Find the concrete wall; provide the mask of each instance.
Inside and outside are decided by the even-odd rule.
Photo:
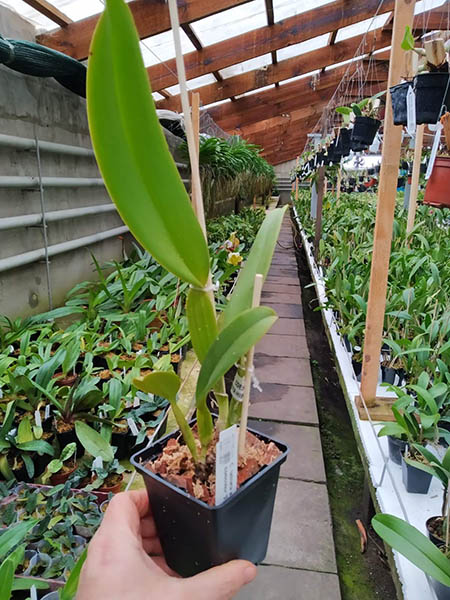
[[[289,177],[291,170],[295,167],[296,163],[296,159],[293,159],[293,160],[277,165],[274,167],[277,178],[285,177]]]
[[[25,76],[0,65],[0,133],[29,138],[91,148],[85,100],[68,91],[54,80]],[[68,290],[81,281],[96,278],[89,251],[93,252],[100,263],[122,258],[124,249],[130,251],[132,239],[131,234],[125,234],[124,239],[115,237],[94,244],[89,248],[82,248],[50,258],[50,280],[54,306],[61,306]],[[45,262],[36,262],[26,266],[0,272],[0,313],[12,317],[30,315],[49,309],[46,267]],[[117,213],[113,212],[48,223],[48,245],[73,240],[124,225]],[[48,188],[44,190],[45,211],[80,208],[110,203],[105,187],[96,187]],[[100,178],[94,157],[79,157],[41,152],[41,172],[43,177],[71,177]],[[0,260],[44,247],[43,231],[40,226],[0,231]],[[41,213],[40,191],[0,188],[0,218]],[[0,176],[38,176],[38,165],[35,151],[18,151],[0,147]],[[35,31],[32,25],[7,8],[0,6],[0,33],[8,38],[34,40]],[[167,131],[172,152],[180,141]]]

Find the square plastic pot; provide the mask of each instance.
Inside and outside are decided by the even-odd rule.
[[[402,453],[406,450],[407,442],[392,436],[388,436],[388,441],[389,457],[395,464],[400,465],[402,464]]]
[[[391,99],[392,103],[394,125],[407,125],[407,97],[408,91],[412,84],[409,82],[405,82],[390,88]]]
[[[274,462],[263,468],[246,482],[227,500],[218,506],[210,506],[196,498],[147,469],[144,465],[161,454],[168,440],[179,436],[179,431],[175,432],[159,440],[150,447],[132,456],[130,461],[143,476],[156,526],[167,564],[181,576],[187,577],[234,559],[245,559],[257,564],[264,560],[267,550],[280,467],[285,462],[289,450],[287,446],[252,429],[247,429],[265,442],[274,442],[282,453]]]
[[[427,494],[431,485],[432,475],[406,463],[402,454],[402,477],[405,488],[410,493]]]
[[[381,124],[380,120],[369,117],[361,116],[356,116],[351,138],[351,146],[354,151],[359,151],[368,147],[373,143],[376,134]]]
[[[417,124],[436,124],[441,115],[442,109],[445,105],[444,112],[450,105],[450,96],[449,73],[424,73],[416,76],[414,80],[414,85],[416,97],[416,120]]]
[[[437,598],[437,600],[450,600],[450,587],[444,585],[433,578],[431,578],[430,577],[432,586]]]

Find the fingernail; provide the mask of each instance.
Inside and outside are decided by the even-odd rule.
[[[244,572],[244,576],[246,584],[250,583],[255,578],[257,571],[255,567],[254,566],[250,566],[246,568]]]

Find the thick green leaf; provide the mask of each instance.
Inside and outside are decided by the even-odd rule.
[[[274,250],[279,234],[283,218],[287,207],[276,209],[268,213],[257,235],[245,264],[240,273],[233,293],[219,321],[220,326],[224,328],[243,311],[249,309],[252,305],[254,283],[256,274],[262,274],[265,280],[270,267]]]
[[[123,0],[107,0],[105,10],[98,23],[92,42],[87,81],[87,98],[89,122],[92,140],[98,163],[108,190],[122,218],[138,241],[167,269],[182,279],[198,287],[203,287],[207,282],[209,271],[209,257],[207,245],[184,186],[171,155],[156,114],[148,77],[141,54],[138,37],[131,12]]]
[[[14,565],[12,560],[7,559],[0,565],[0,600],[11,600],[11,595],[14,576]]]
[[[415,46],[415,42],[413,34],[412,34],[410,26],[406,26],[404,37],[402,41],[401,48],[406,51],[411,50],[413,50]]]
[[[18,578],[16,577],[13,582],[12,591],[29,590],[33,585],[39,590],[45,590],[49,589],[49,584],[44,581],[45,580],[41,580],[34,578],[28,578],[22,577]]]
[[[34,526],[38,522],[35,520],[31,520],[29,521],[23,521],[17,525],[8,528],[0,537],[0,560],[17,545],[20,544],[27,534]]]
[[[107,462],[111,462],[114,458],[114,453],[112,448],[103,438],[99,433],[82,421],[76,421],[75,426],[77,436],[86,451],[94,457],[100,457]]]
[[[208,293],[203,291],[190,288],[188,295],[186,306],[186,311],[191,335],[191,339],[194,350],[198,359],[202,363],[210,347],[217,335],[217,325],[215,312]]]
[[[378,514],[372,520],[372,526],[381,538],[394,549],[404,556],[415,565],[426,573],[446,586],[450,586],[450,562],[430,540],[416,528],[399,518],[388,514]]]
[[[88,550],[86,546],[83,552],[80,556],[75,566],[72,570],[69,577],[66,582],[63,588],[59,592],[60,600],[72,600],[75,598],[78,587],[81,571],[84,563],[87,557],[87,552]]]
[[[21,450],[27,452],[37,452],[40,454],[47,454],[53,457],[54,453],[54,448],[47,442],[43,440],[33,440],[33,441],[17,444],[17,447]]]
[[[18,443],[23,443],[33,441],[34,438],[32,428],[31,421],[28,417],[24,417],[21,421],[18,428],[16,439]]]

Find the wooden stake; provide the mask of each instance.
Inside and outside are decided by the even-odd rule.
[[[386,106],[382,160],[380,176],[372,262],[370,286],[366,322],[362,374],[361,393],[368,407],[373,407],[376,403],[376,395],[386,302],[388,275],[397,187],[402,135],[402,128],[393,124],[393,116],[391,100],[388,92],[386,102]],[[415,4],[415,0],[396,0],[395,5],[388,84],[388,88],[400,82],[404,56],[401,46],[406,26],[412,27]]]
[[[425,125],[417,125],[416,133],[414,157],[413,168],[411,180],[411,184],[407,225],[407,234],[411,233],[414,226],[417,204],[417,199],[419,186],[420,172]]]
[[[296,176],[295,183],[295,201],[298,202],[299,190],[299,184],[298,179]],[[297,156],[296,163],[296,168],[298,167],[299,161],[299,156]]]
[[[192,124],[194,137],[195,147],[199,157],[200,127],[200,94],[197,92],[193,92],[191,97],[192,109]]]
[[[340,165],[338,173],[337,182],[336,198],[336,202],[338,202],[340,198],[341,191],[342,175],[342,166]]]
[[[314,251],[314,255],[316,262],[318,261],[319,249],[319,245],[322,233],[322,223],[323,201],[325,186],[326,181],[324,176],[325,172],[325,167],[321,166],[318,171],[317,194],[317,202],[316,215],[315,228]]]
[[[239,432],[239,455],[243,454],[245,450],[246,440],[246,434],[248,419],[251,385],[253,370],[254,347],[252,347],[247,354],[245,366],[246,370],[245,374],[244,389],[244,393]],[[252,306],[253,308],[259,306],[261,298],[262,289],[264,280],[262,274],[256,274],[254,284]]]

